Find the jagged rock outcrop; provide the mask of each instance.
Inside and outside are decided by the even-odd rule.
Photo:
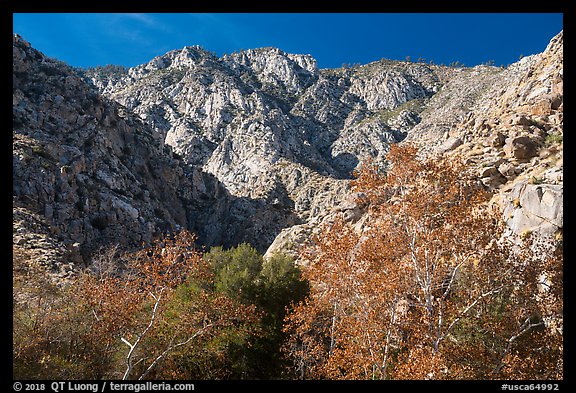
[[[53,236],[68,246],[77,243],[82,245],[82,251],[88,251],[104,243],[115,242],[124,245],[134,245],[149,241],[160,232],[187,227],[187,213],[184,202],[191,187],[183,173],[183,167],[179,160],[173,159],[167,148],[155,142],[151,129],[138,118],[117,104],[101,97],[75,72],[64,64],[46,57],[34,49],[19,36],[15,36],[13,48],[13,207],[42,215]]]
[[[504,201],[504,216],[509,227],[512,233],[522,236],[526,236],[536,231],[543,235],[548,236],[552,235],[559,236],[563,228],[563,189],[562,185],[543,184],[529,184],[526,182],[518,182],[509,191],[507,197]]]
[[[105,72],[101,69],[88,70],[85,75],[104,95],[118,102],[134,113],[155,130],[159,142],[169,145],[187,164],[201,166],[204,171],[213,175],[234,198],[265,201],[265,205],[254,208],[252,202],[245,202],[246,210],[257,210],[278,226],[261,230],[251,241],[265,250],[282,228],[313,222],[343,200],[353,171],[363,161],[369,158],[382,162],[390,144],[403,140],[408,130],[420,121],[419,115],[426,103],[455,71],[448,67],[385,60],[351,68],[319,70],[312,56],[287,54],[276,48],[265,48],[243,51],[218,58],[199,47],[187,47],[156,58],[144,65],[114,73]]]
[[[561,31],[550,43],[543,53],[524,58],[505,69],[487,66],[455,69],[451,74],[436,73],[445,78],[438,92],[429,98],[418,114],[420,120],[409,128],[405,142],[416,143],[424,154],[438,154],[459,157],[494,195],[493,201],[499,205],[511,236],[524,236],[530,233],[561,239],[563,226],[563,35]],[[353,225],[361,232],[366,216],[357,216],[358,207],[348,213],[337,207],[314,221],[283,230],[268,251],[267,256],[284,248],[290,253],[297,255],[297,245],[316,231],[318,227],[327,224],[337,216],[344,218],[354,217]]]
[[[416,142],[424,154],[454,155],[465,161],[487,187],[496,192],[504,211],[517,199],[530,199],[531,187],[516,184],[540,185],[547,204],[552,194],[557,204],[561,198],[563,142],[562,33],[558,34],[542,54],[527,57],[507,68],[480,66],[469,68],[383,60],[360,66],[321,70],[311,56],[290,54],[275,48],[252,49],[219,57],[197,46],[172,51],[136,68],[102,67],[78,72],[57,61],[48,59],[19,37],[14,38],[13,140],[14,206],[44,217],[52,235],[65,244],[80,244],[82,250],[110,241],[133,243],[147,241],[161,232],[186,228],[196,231],[204,245],[232,245],[246,240],[267,253],[288,249],[295,252],[302,240],[339,214],[360,229],[364,222],[363,207],[349,197],[348,184],[354,170],[368,158],[382,164],[391,143]],[[516,219],[540,212],[536,207],[521,214],[514,212]],[[561,213],[557,210],[552,220],[560,231]],[[511,227],[526,228],[516,220]]]
[[[304,223],[285,228],[276,237],[264,255],[265,258],[269,258],[277,253],[281,253],[291,256],[298,261],[301,248],[312,244],[314,235],[318,234],[327,226],[332,225],[338,218],[349,224],[358,232],[362,232],[365,225],[369,218],[367,214],[368,210],[368,205],[365,196],[361,193],[349,193],[336,205],[317,214]]]
[[[47,220],[42,214],[38,214],[22,206],[18,206],[18,202],[14,200],[13,209],[13,267],[15,274],[25,277],[34,272],[42,271],[50,279],[57,283],[74,277],[78,265],[82,263],[82,257],[80,253],[80,243],[64,243],[54,234]]]
[[[418,122],[417,114],[426,100],[440,88],[443,78],[452,71],[446,67],[439,72],[439,67],[402,62],[382,61],[351,69],[319,70],[314,59],[308,55],[291,55],[274,48],[243,51],[218,58],[198,47],[187,47],[156,58],[147,64],[130,69],[126,73],[112,77],[93,70],[85,73],[104,94],[126,106],[155,128],[161,138],[188,162],[202,164],[205,170],[215,175],[235,195],[248,196],[265,195],[272,186],[266,177],[279,168],[272,168],[280,158],[303,165],[320,174],[334,178],[348,178],[359,162],[369,156],[382,157],[389,144],[401,140],[407,128]]]
[[[251,242],[264,251],[282,228],[299,222],[284,188],[275,177],[270,179],[270,190],[265,196],[235,196],[216,178],[193,163],[187,163],[158,137],[157,132],[136,115],[121,105],[102,96],[75,71],[61,62],[46,57],[19,36],[14,36],[13,55],[13,207],[22,219],[14,221],[14,248],[33,247],[37,255],[51,255],[51,264],[43,260],[51,270],[58,271],[64,250],[70,250],[86,260],[98,247],[116,244],[127,247],[139,246],[163,233],[187,228],[197,233],[203,245],[233,245],[242,242]],[[305,204],[315,204],[315,195],[296,194],[296,199]],[[39,236],[34,235],[31,223],[41,219],[45,227]],[[312,184],[321,184],[304,170],[299,174]],[[51,241],[32,241],[38,237]],[[83,260],[73,257],[75,265]],[[287,185],[295,179],[285,179]]]
[[[448,140],[456,138],[463,142],[443,152],[441,147],[438,152],[459,157],[477,172],[483,183],[495,192],[494,201],[502,207],[504,220],[508,223],[512,233],[519,235],[534,232],[544,235],[561,234],[563,225],[563,32],[559,32],[542,53],[523,58],[502,72],[502,81],[487,89],[464,119],[450,130]]]

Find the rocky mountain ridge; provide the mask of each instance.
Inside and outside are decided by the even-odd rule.
[[[441,155],[452,156],[464,162],[488,190],[494,193],[493,202],[500,207],[510,236],[525,236],[532,233],[562,239],[563,221],[563,32],[559,32],[542,53],[524,58],[504,69],[487,66],[457,69],[445,82],[439,92],[430,98],[420,113],[421,120],[408,131],[405,142],[415,143],[424,155]],[[343,218],[361,232],[369,218],[365,205],[357,195],[350,194],[336,206],[306,223],[285,229],[280,233],[268,250],[267,255],[280,251],[298,255],[299,245],[337,217]]]
[[[294,212],[293,224],[305,223],[339,203],[347,190],[347,181],[361,161],[371,157],[382,162],[390,144],[402,140],[410,128],[419,121],[418,113],[454,70],[447,67],[384,60],[351,69],[319,70],[314,59],[308,55],[292,55],[275,48],[248,50],[218,58],[198,47],[187,47],[156,58],[146,64],[113,75],[94,69],[85,74],[101,93],[137,114],[188,164],[203,166],[202,170],[214,175],[235,197],[270,200],[273,208],[287,208]],[[273,241],[275,236],[265,235],[266,247]]]
[[[257,238],[257,232],[264,223],[273,228],[281,224],[270,221],[261,210],[268,205],[268,200],[235,197],[213,176],[196,166],[187,165],[169,146],[159,143],[155,131],[124,107],[100,95],[74,70],[59,61],[47,58],[19,36],[14,36],[13,52],[13,251],[25,260],[44,255],[39,262],[65,277],[71,273],[74,265],[85,263],[99,247],[117,244],[123,247],[138,247],[163,233],[187,228],[197,233],[202,244],[235,244]],[[282,224],[290,223],[290,212],[276,205],[274,211]]]
[[[384,165],[390,143],[416,142],[426,154],[458,155],[477,171],[486,188],[517,191],[499,193],[504,210],[528,188],[516,189],[517,179],[537,177],[538,187],[550,198],[555,209],[552,232],[561,231],[562,157],[562,33],[558,34],[542,54],[527,57],[505,69],[490,66],[454,67],[386,60],[340,69],[319,69],[312,56],[288,54],[276,48],[260,48],[218,57],[197,46],[173,51],[131,69],[99,67],[79,73],[60,62],[45,57],[19,36],[14,36],[13,63],[13,206],[19,217],[32,217],[45,222],[35,238],[49,238],[72,252],[82,251],[86,256],[99,244],[145,242],[161,232],[188,228],[195,231],[204,245],[252,243],[263,252],[297,251],[298,245],[324,222],[341,213],[349,221],[361,222],[363,209],[348,193],[348,182],[355,168],[368,158]],[[21,219],[14,226],[15,248],[30,247],[31,220]],[[515,208],[505,214],[520,217],[527,214]],[[515,233],[525,231],[527,226],[515,221]]]
[[[157,234],[169,228],[175,228],[186,225],[185,208],[181,201],[191,187],[183,184],[182,166],[163,152],[163,147],[155,142],[152,132],[139,119],[116,104],[105,99],[92,89],[71,69],[62,63],[45,57],[16,35],[13,47],[13,208],[23,220],[14,222],[15,243],[32,247],[25,217],[35,216],[45,229],[42,238],[50,237],[71,251],[88,253],[96,246],[116,242],[125,245],[148,241]]]

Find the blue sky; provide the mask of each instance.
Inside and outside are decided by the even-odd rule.
[[[563,15],[559,13],[361,13],[213,13],[209,14],[179,13],[175,14],[109,13],[15,13],[13,17],[13,30],[46,55],[79,67],[113,64],[133,66],[145,63],[154,57],[188,45],[199,45],[220,55],[243,49],[273,46],[290,53],[310,54],[317,59],[320,68],[332,68],[355,63],[364,64],[384,58],[402,60],[409,56],[414,61],[420,58],[439,64],[448,64],[455,61],[471,66],[493,60],[495,65],[507,65],[525,56],[543,51],[550,39],[563,29]]]

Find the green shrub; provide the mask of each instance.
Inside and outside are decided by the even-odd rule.
[[[308,292],[308,282],[302,278],[300,270],[295,264],[292,258],[282,255],[275,255],[266,261],[250,244],[243,243],[236,247],[225,250],[221,247],[213,247],[204,257],[211,265],[214,270],[215,290],[248,305],[255,305],[261,313],[260,325],[261,335],[247,345],[236,345],[236,351],[229,352],[229,357],[235,359],[233,369],[242,370],[253,378],[279,378],[285,365],[280,349],[285,339],[285,335],[282,331],[283,324],[287,309],[290,305],[304,299]]]
[[[557,143],[559,144],[563,143],[563,134],[561,133],[554,132],[549,134],[548,134],[545,139],[545,146],[549,146],[555,143]]]

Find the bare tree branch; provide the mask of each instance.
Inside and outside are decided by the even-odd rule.
[[[134,352],[138,346],[142,339],[152,327],[156,318],[157,313],[160,302],[164,288],[161,288],[157,297],[151,293],[150,294],[155,300],[154,306],[152,312],[149,324],[147,326],[137,338],[133,345],[128,341],[125,338],[121,337],[121,340],[130,347],[130,349],[126,357],[127,367],[122,379],[125,380],[128,378],[133,368],[133,364],[132,364]]]
[[[504,288],[504,285],[501,285],[486,292],[481,294],[460,313],[451,323],[445,331],[437,340],[437,344],[444,339],[451,330],[455,324],[459,322],[479,301],[486,297],[490,296],[499,292]]]
[[[141,380],[146,377],[151,370],[155,367],[158,362],[162,359],[171,351],[178,347],[185,345],[213,326],[213,323],[211,323],[200,329],[187,339],[174,345],[170,344],[161,354],[157,356],[154,360],[144,372],[137,380]]]

